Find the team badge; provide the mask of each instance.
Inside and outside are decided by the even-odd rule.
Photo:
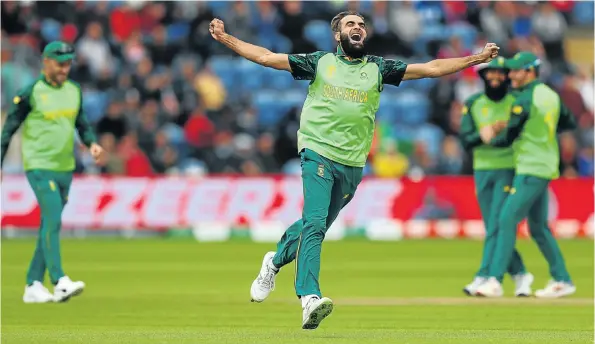
[[[13,103],[15,104],[19,104],[21,100],[21,98],[17,96],[16,95],[13,99]]]
[[[368,79],[367,73],[363,72],[360,74],[360,79],[364,80]]]
[[[467,108],[469,107],[465,106],[462,108],[462,115],[464,115],[468,114],[469,109]]]
[[[330,78],[331,77],[333,76],[336,70],[336,66],[332,65],[331,65],[328,67],[327,74]]]
[[[324,177],[324,166],[323,164],[319,164],[318,166],[317,175],[321,177]]]
[[[518,115],[520,115],[521,114],[523,110],[522,106],[517,105],[512,108],[512,113]]]

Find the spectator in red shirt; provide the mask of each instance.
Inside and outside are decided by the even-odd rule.
[[[141,24],[139,16],[137,12],[128,5],[125,5],[114,10],[111,14],[110,23],[112,31],[113,37],[119,42],[127,40],[134,31],[140,30]]]
[[[123,138],[120,144],[118,152],[125,162],[125,175],[132,177],[145,177],[153,175],[153,170],[150,161],[144,152],[138,147],[136,134],[131,133]]]

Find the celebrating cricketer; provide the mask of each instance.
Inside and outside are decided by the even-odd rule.
[[[289,54],[274,53],[264,48],[244,42],[226,33],[223,22],[217,18],[212,21],[209,29],[213,38],[248,60],[267,67],[290,72],[295,80],[310,80],[308,94],[301,112],[300,127],[298,131],[298,151],[301,157],[304,201],[302,218],[289,227],[278,243],[276,252],[268,252],[264,257],[260,271],[250,290],[252,301],[263,302],[274,288],[276,275],[282,267],[296,259],[295,284],[296,295],[301,299],[303,311],[302,329],[315,329],[333,310],[333,300],[322,296],[319,285],[321,245],[326,232],[336,218],[341,209],[351,201],[362,178],[362,171],[371,147],[375,123],[375,117],[384,83],[397,86],[404,80],[441,77],[478,64],[489,62],[498,55],[498,46],[489,42],[480,54],[465,57],[435,60],[427,63],[407,65],[403,62],[366,54],[367,29],[363,16],[356,12],[341,12],[332,19],[330,27],[337,43],[337,52],[318,52],[306,54]]]

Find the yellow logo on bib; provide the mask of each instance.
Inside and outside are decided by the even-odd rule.
[[[335,74],[336,68],[336,66],[332,65],[330,65],[327,70],[327,74],[330,78],[331,77]]]
[[[520,115],[521,114],[523,110],[522,106],[517,105],[512,108],[512,113],[518,115]]]
[[[13,103],[15,104],[19,104],[21,100],[21,98],[17,96],[16,95],[13,99]]]

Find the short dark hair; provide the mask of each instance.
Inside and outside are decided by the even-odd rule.
[[[331,24],[331,28],[333,32],[339,32],[340,30],[340,24],[341,20],[347,16],[352,15],[358,16],[359,17],[363,20],[365,21],[365,19],[363,15],[358,12],[354,11],[343,11],[338,14],[332,19]]]

